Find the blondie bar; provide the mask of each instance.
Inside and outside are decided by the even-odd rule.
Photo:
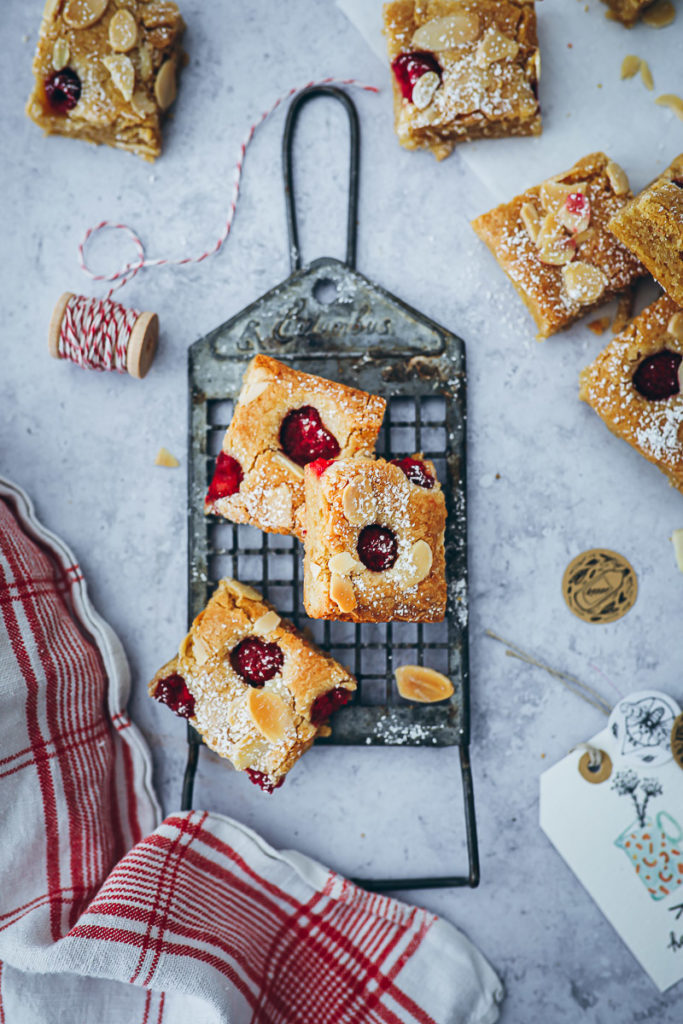
[[[666,291],[679,305],[683,305],[683,154],[680,154],[663,173],[610,220],[608,227],[640,260]]]
[[[632,196],[624,170],[600,151],[580,159],[570,170],[554,176],[474,220],[472,226],[481,239],[487,244],[525,303],[539,328],[538,339],[543,339],[562,329],[629,287],[645,270],[634,255],[616,239],[606,225]]]
[[[249,363],[230,425],[227,430],[205,502],[205,512],[219,515],[238,523],[250,523],[267,532],[294,533],[303,540],[302,508],[304,497],[304,466],[320,457],[331,459],[372,453],[386,407],[385,399],[319,377],[297,371],[270,357],[259,354]]]
[[[345,459],[332,462],[322,459],[305,467],[305,506],[306,526],[304,572],[304,604],[310,617],[357,621],[441,621],[445,615],[446,595],[444,536],[446,515],[445,500],[432,463],[417,455],[390,462],[365,458]]]
[[[483,137],[541,134],[541,121],[538,94],[540,64],[534,3],[519,0],[395,0],[384,5],[384,26],[393,76],[395,127],[401,145],[408,149],[429,148],[439,160],[447,156],[457,143]]]
[[[161,152],[161,116],[175,100],[177,71],[182,57],[180,45],[184,24],[176,4],[167,0],[55,0],[46,0],[33,67],[35,83],[26,112],[48,134],[59,134],[132,151],[148,160],[154,160]]]
[[[335,661],[308,642],[253,589],[231,579],[222,579],[204,610],[196,617],[176,656],[159,670],[149,685],[149,695],[192,723],[209,747],[230,760],[236,769],[246,771],[252,782],[268,792],[280,785],[288,771],[312,743],[333,712],[350,700],[356,687],[355,679]]]
[[[615,434],[626,441],[668,476],[672,485],[683,491],[683,311],[667,296],[662,296],[632,321],[627,328],[606,347],[592,364],[582,371],[580,379],[580,398],[587,402]]]

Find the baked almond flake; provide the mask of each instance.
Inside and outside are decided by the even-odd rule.
[[[433,703],[447,699],[453,695],[454,688],[450,680],[444,675],[433,669],[424,666],[414,665],[404,665],[395,670],[395,675],[398,692],[404,699],[416,701],[422,703]]]
[[[247,696],[247,703],[250,716],[259,732],[272,744],[278,744],[295,730],[295,722],[293,712],[287,703],[275,694],[257,689],[251,688]]]

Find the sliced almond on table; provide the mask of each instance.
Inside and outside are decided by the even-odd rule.
[[[118,52],[126,52],[133,48],[137,42],[138,32],[137,22],[131,12],[126,9],[120,9],[114,15],[109,24],[108,35],[111,48]]]
[[[405,665],[396,669],[394,673],[399,694],[405,699],[426,703],[432,703],[447,699],[453,695],[454,688],[451,682],[445,675],[424,666],[412,665]]]
[[[423,50],[434,52],[451,49],[465,43],[472,42],[478,37],[480,29],[479,17],[474,13],[463,9],[452,15],[431,19],[418,28],[412,37],[411,46],[413,50]]]
[[[330,583],[330,598],[338,607],[342,613],[347,613],[352,611],[357,605],[353,586],[348,578],[338,574],[332,573]]]
[[[629,54],[623,58],[621,69],[621,80],[630,78],[636,75],[640,69],[641,64],[641,60],[638,56]]]
[[[159,450],[155,459],[155,465],[171,468],[179,467],[179,460],[174,456],[165,447],[161,447]]]
[[[655,101],[657,105],[666,106],[673,110],[680,119],[683,120],[683,99],[675,94],[662,94]]]
[[[250,688],[247,698],[247,704],[250,716],[259,732],[271,743],[277,744],[294,732],[295,724],[294,716],[290,707],[276,694],[254,688]]]
[[[648,64],[645,60],[641,60],[640,70],[642,82],[648,90],[652,90],[654,87],[654,83],[652,74]]]
[[[580,261],[576,261],[564,267],[562,273],[565,290],[570,300],[588,304],[597,301],[603,293],[609,280],[601,269],[593,265]]]
[[[277,629],[281,621],[281,617],[274,610],[270,610],[255,620],[252,626],[252,632],[261,635],[266,635]]]
[[[97,22],[105,12],[109,0],[67,0],[63,13],[64,20],[70,27],[78,29],[89,27]]]

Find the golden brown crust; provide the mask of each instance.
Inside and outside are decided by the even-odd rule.
[[[303,540],[302,508],[304,499],[303,468],[287,458],[281,450],[279,437],[282,421],[289,411],[311,404],[318,410],[325,427],[333,433],[340,447],[340,458],[372,454],[387,403],[383,398],[302,372],[260,353],[250,363],[245,373],[242,388],[221,448],[240,463],[244,476],[237,494],[206,504],[206,512],[217,513],[235,522],[252,524],[267,532],[293,533]]]
[[[441,621],[445,615],[446,593],[444,539],[446,514],[444,497],[431,462],[423,460],[436,482],[431,491],[412,483],[398,466],[379,460],[359,458],[332,463],[320,477],[307,466],[305,476],[306,504],[306,528],[304,571],[304,603],[309,616],[359,622],[408,621]],[[373,573],[358,560],[357,544],[362,528],[376,523],[392,529],[398,544],[398,557],[392,569]]]
[[[434,54],[442,70],[442,81],[427,108],[419,109],[403,95],[392,75],[395,127],[400,144],[409,149],[429,148],[439,160],[448,155],[457,143],[483,137],[541,134],[541,120],[538,96],[540,65],[534,3],[521,0],[395,0],[384,5],[384,26],[390,62],[402,52],[426,48],[411,42],[415,32],[435,19],[451,17],[465,11],[476,18],[478,27],[473,39]],[[517,44],[517,53],[487,61],[483,54],[483,40],[494,32]]]
[[[667,474],[673,486],[683,491],[683,393],[670,398],[653,401],[642,396],[632,384],[633,375],[642,359],[664,349],[683,354],[683,341],[670,333],[668,328],[674,315],[679,312],[678,306],[667,296],[663,296],[634,319],[622,334],[616,337],[580,375],[580,398],[591,406],[613,433],[629,443],[647,459]]]
[[[566,172],[555,176],[475,219],[472,223],[474,230],[487,245],[527,306],[539,329],[540,340],[564,328],[624,290],[646,272],[639,262],[608,230],[607,224],[632,196],[625,177],[616,184],[615,169],[624,174],[604,153],[597,152],[584,157]],[[584,186],[590,205],[590,218],[587,228],[572,236],[569,230],[559,225],[563,240],[570,246],[568,263],[555,265],[543,262],[538,243],[532,237],[523,219],[523,212],[535,211],[541,224],[552,214],[546,198],[548,186],[554,183],[563,186]],[[566,288],[566,265],[589,264],[604,276],[604,288],[595,299],[580,295],[571,299]]]
[[[159,681],[174,673],[181,675],[195,700],[195,714],[190,720],[209,746],[221,756],[228,758],[239,771],[249,768],[266,776],[274,786],[312,743],[321,727],[311,723],[311,709],[316,699],[337,686],[352,691],[357,687],[353,676],[329,656],[304,639],[291,623],[279,618],[273,607],[254,590],[230,578],[220,581],[205,609],[196,617],[176,656],[157,672],[147,689],[154,698]],[[283,669],[256,692],[279,697],[285,704],[292,726],[278,743],[270,741],[258,730],[249,709],[249,696],[255,690],[232,667],[229,654],[245,637],[258,635],[267,643],[277,643],[284,656]]]
[[[635,24],[643,11],[652,4],[655,0],[602,0],[609,8],[608,16],[611,15],[612,19],[619,21],[629,28]]]
[[[124,7],[116,0],[47,0],[33,64],[35,84],[27,106],[27,114],[48,134],[59,134],[135,152],[147,160],[154,160],[161,152],[161,116],[175,96],[175,80],[182,56],[180,44],[184,27],[177,5],[169,0],[126,0]],[[61,114],[50,106],[45,89],[45,82],[54,71],[69,68],[76,72],[81,82],[81,96],[72,110]],[[96,15],[92,21],[86,16],[89,10]]]
[[[642,262],[664,289],[679,305],[683,305],[683,154],[681,154],[649,185],[610,220],[608,227]]]

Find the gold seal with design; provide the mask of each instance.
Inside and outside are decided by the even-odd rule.
[[[637,577],[631,564],[622,555],[607,549],[591,549],[574,558],[565,571],[562,584],[564,598],[572,612],[584,621],[595,623],[609,623],[617,620],[627,613],[634,604],[637,596]]]

